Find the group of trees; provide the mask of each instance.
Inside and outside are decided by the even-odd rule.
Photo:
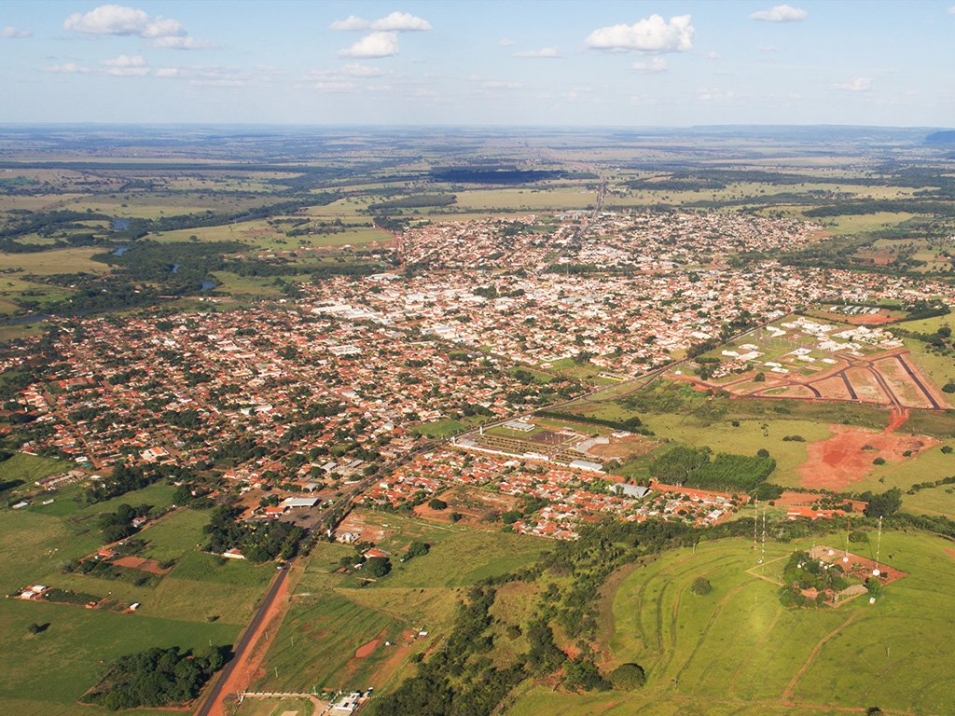
[[[84,702],[99,705],[112,710],[127,709],[141,707],[153,708],[188,702],[198,696],[202,687],[216,671],[224,665],[231,653],[230,647],[211,646],[199,654],[173,647],[166,649],[156,648],[119,658],[109,666],[100,683],[83,698]]]
[[[595,425],[623,431],[653,435],[643,425],[639,417],[634,416],[621,420],[615,420],[562,411],[548,410],[537,410],[534,414],[541,417],[576,423]]]
[[[144,488],[162,479],[163,475],[160,470],[148,470],[138,466],[129,466],[122,462],[117,462],[109,478],[91,484],[85,492],[85,498],[88,503],[93,504],[126,494],[128,492]]]
[[[152,505],[144,504],[134,507],[127,504],[121,504],[115,512],[102,513],[99,518],[99,525],[102,531],[104,542],[116,542],[132,535],[139,530],[133,524],[134,518],[146,517],[152,509]]]
[[[696,448],[678,445],[653,460],[649,467],[651,475],[666,483],[706,489],[749,492],[764,482],[775,469],[776,463],[763,449],[756,456],[749,456],[719,452],[712,459],[709,448]]]
[[[287,561],[297,553],[299,543],[305,535],[305,531],[300,527],[282,521],[272,520],[265,522],[243,523],[235,522],[240,511],[236,508],[222,505],[213,509],[209,524],[204,527],[204,532],[209,536],[208,551],[219,554],[232,549],[239,549],[246,558],[253,562],[264,562],[278,557]]]

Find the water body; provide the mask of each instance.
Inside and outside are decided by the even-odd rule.
[[[174,274],[178,273],[179,267],[180,269],[180,264],[176,263],[172,265],[171,273]]]
[[[112,255],[117,257],[122,256],[129,250],[130,246],[122,246],[115,249],[112,253]]]
[[[130,224],[130,220],[123,218],[114,218],[112,222],[112,226],[113,230],[118,231],[124,231],[128,229]]]
[[[213,282],[208,280],[204,280],[201,282],[200,289],[202,291],[207,291],[214,288],[217,285]]]

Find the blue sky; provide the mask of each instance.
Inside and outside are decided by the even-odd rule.
[[[864,0],[673,1],[449,0],[378,2],[206,0],[101,4],[68,0],[0,1],[0,122],[392,124],[431,125],[682,126],[709,124],[848,124],[955,127],[955,0],[868,1]]]

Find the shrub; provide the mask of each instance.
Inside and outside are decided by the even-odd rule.
[[[642,687],[646,682],[646,675],[644,669],[636,663],[625,663],[613,671],[610,676],[610,681],[614,689],[631,691]]]
[[[708,579],[702,576],[694,579],[690,589],[693,593],[701,596],[710,594],[712,591],[712,586]]]

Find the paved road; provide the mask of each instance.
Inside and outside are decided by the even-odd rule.
[[[195,716],[209,716],[212,710],[222,697],[222,692],[236,666],[240,663],[245,652],[252,644],[253,639],[266,616],[282,585],[288,577],[291,565],[289,562],[282,570],[278,572],[255,614],[238,642],[235,646],[233,658],[228,662],[220,673],[215,683],[196,712]]]

